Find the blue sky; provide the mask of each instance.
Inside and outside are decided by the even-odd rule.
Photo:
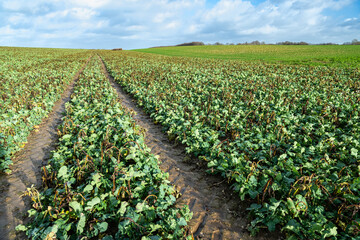
[[[103,48],[108,49],[120,47],[125,49],[144,48],[163,45],[170,45],[193,41],[232,43],[249,42],[256,40],[274,43],[281,41],[304,41],[312,43],[332,42],[337,43],[349,42],[355,39],[360,39],[360,0],[208,0],[38,0],[0,0],[0,46],[48,47],[71,48]]]

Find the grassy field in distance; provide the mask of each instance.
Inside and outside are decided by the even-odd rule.
[[[164,47],[133,50],[140,52],[174,56],[208,58],[251,61],[255,61],[276,62],[294,64],[319,65],[342,65],[355,67],[360,65],[360,45],[274,45],[221,45],[219,46],[205,45],[203,46],[169,47]]]

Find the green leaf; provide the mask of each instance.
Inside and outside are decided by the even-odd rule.
[[[319,223],[313,223],[311,227],[311,230],[315,232],[321,232],[323,229],[323,225]]]
[[[128,202],[123,201],[122,203],[121,201],[121,206],[119,210],[118,209],[118,214],[120,214],[120,216],[124,216],[124,215],[126,211],[126,207],[129,205]]]
[[[299,233],[300,231],[300,224],[294,219],[290,219],[292,220],[289,220],[287,224],[283,229],[283,230],[287,230],[295,233]]]
[[[178,222],[179,225],[182,226],[186,226],[187,224],[186,220],[182,217],[181,217]]]
[[[249,179],[249,181],[251,184],[252,185],[256,185],[257,184],[257,180],[255,176],[252,175]]]
[[[17,231],[25,231],[29,229],[24,225],[20,224],[21,225],[17,225],[15,229]]]
[[[63,136],[62,139],[62,140],[67,142],[70,141],[70,140],[72,136],[71,134],[67,134]]]
[[[60,228],[56,225],[52,225],[54,226],[49,226],[43,233],[43,235],[47,236],[49,235],[56,236],[57,231],[58,233],[58,228]]]
[[[87,206],[85,208],[86,211],[92,210],[92,209],[95,205],[100,203],[100,198],[98,197],[96,197],[91,200],[92,201],[87,202]]]
[[[355,156],[356,158],[358,155],[358,150],[354,148],[351,148],[351,155]]]
[[[263,206],[259,204],[250,204],[252,205],[248,208],[246,209],[249,210],[257,210],[261,208]]]
[[[89,184],[84,188],[84,190],[83,191],[87,193],[92,191],[93,190],[93,186]]]
[[[75,201],[73,201],[69,203],[69,206],[74,209],[77,214],[80,215],[81,211],[82,213],[82,208],[81,204]]]
[[[249,190],[249,194],[252,199],[256,198],[256,197],[259,193],[257,191]]]
[[[96,185],[98,188],[101,184],[100,178],[101,180],[101,175],[98,173],[97,173],[93,175],[93,180],[92,185]]]
[[[63,166],[59,169],[58,174],[58,178],[64,178],[62,179],[67,180],[68,176],[69,176],[67,171],[68,171],[67,167],[65,166]]]
[[[270,221],[266,223],[267,226],[270,232],[271,232],[275,231],[276,227],[276,224],[279,222],[277,221]]]
[[[100,223],[99,223],[96,225],[98,229],[100,232],[101,233],[105,232],[106,231],[108,227],[108,223],[106,222],[102,222]]]
[[[38,212],[34,209],[30,209],[29,211],[28,209],[28,217],[31,217],[36,215],[37,213]]]
[[[136,206],[136,212],[142,212],[145,205],[144,203],[138,203]]]
[[[152,224],[150,225],[151,231],[152,232],[154,232],[160,229],[162,229],[162,226],[158,224]]]
[[[80,216],[80,218],[77,225],[77,234],[79,234],[83,233],[86,222],[86,218],[85,214],[81,213]]]
[[[330,237],[332,236],[336,236],[337,234],[337,227],[335,226],[331,228],[325,233],[324,238]]]

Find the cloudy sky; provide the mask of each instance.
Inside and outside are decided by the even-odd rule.
[[[126,49],[145,48],[153,46],[178,44],[191,41],[234,43],[257,40],[269,43],[275,43],[281,41],[306,41],[312,43],[332,42],[337,43],[349,42],[355,39],[360,39],[360,0],[0,0],[0,46],[50,47],[71,48],[110,48],[121,47]]]

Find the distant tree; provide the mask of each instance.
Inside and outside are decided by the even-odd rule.
[[[306,42],[302,41],[298,43],[300,44],[298,45],[310,45]]]
[[[328,42],[330,43],[322,43],[316,45],[337,45],[339,44]]]
[[[358,39],[353,39],[351,43],[353,45],[360,45],[360,41],[356,40]]]
[[[358,39],[354,39],[350,42],[344,42],[343,45],[360,45],[360,41],[356,40]]]
[[[252,45],[260,45],[260,42],[257,40],[250,43]]]
[[[197,46],[206,45],[202,42],[190,42],[188,43],[184,43],[176,45],[177,46]]]
[[[287,41],[283,42],[278,42],[277,45],[309,45],[308,43],[303,41],[300,42],[296,42]]]

